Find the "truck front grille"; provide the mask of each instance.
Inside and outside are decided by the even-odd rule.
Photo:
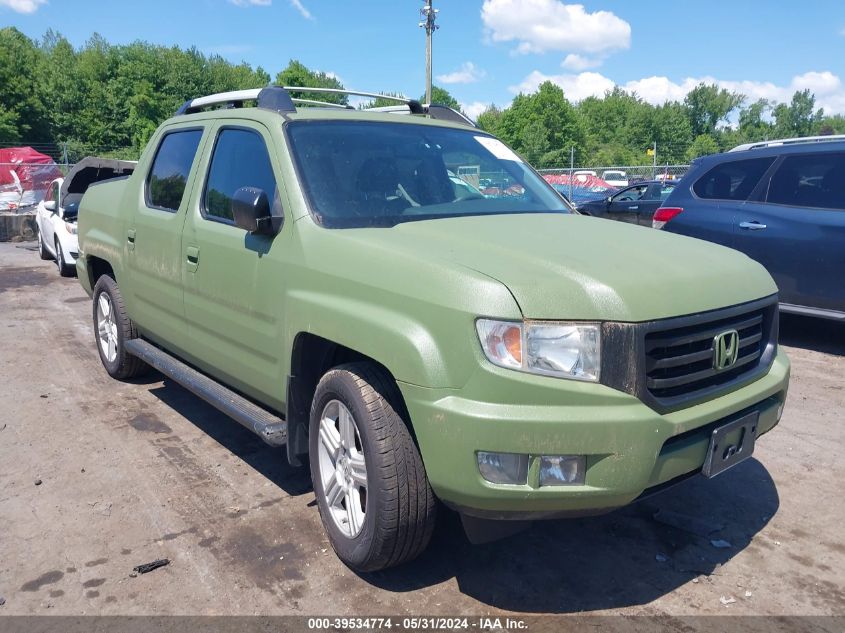
[[[765,345],[763,339],[764,310],[758,309],[751,312],[690,326],[648,333],[645,338],[646,370],[646,384],[650,393],[658,399],[681,396],[709,387],[730,383],[745,374],[752,371],[759,365]],[[737,330],[739,338],[739,348],[737,360],[730,368],[721,371],[714,368],[714,337],[729,330]]]
[[[636,396],[649,406],[662,413],[693,405],[718,396],[756,380],[767,372],[776,355],[778,330],[778,312],[777,295],[722,309],[643,323],[604,323],[602,327],[602,383]],[[714,338],[731,330],[737,331],[739,351],[735,363],[726,369],[716,369],[714,362]]]

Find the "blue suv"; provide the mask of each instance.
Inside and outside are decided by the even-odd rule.
[[[766,267],[779,286],[781,311],[834,319],[845,322],[845,164],[845,136],[779,140],[739,146],[728,152],[698,159],[653,217],[654,228],[711,241],[740,250]],[[725,280],[730,284],[742,280]]]

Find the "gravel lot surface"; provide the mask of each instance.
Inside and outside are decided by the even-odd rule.
[[[477,547],[468,544],[455,517],[444,512],[430,549],[421,559],[402,568],[366,576],[354,574],[337,560],[324,536],[306,471],[289,468],[280,449],[273,449],[158,373],[131,384],[112,381],[102,368],[94,345],[90,301],[75,279],[60,279],[53,262],[42,262],[30,244],[0,244],[0,604],[0,615],[25,614],[392,614],[565,614],[582,612],[660,615],[740,614],[845,615],[845,521],[842,411],[845,407],[845,325],[784,316],[780,336],[793,362],[791,390],[782,423],[758,442],[754,457],[714,480],[696,478],[657,497],[603,517],[543,523],[512,539]],[[693,517],[721,528],[704,537],[654,520],[657,511]],[[132,578],[132,567],[166,557],[171,565]]]

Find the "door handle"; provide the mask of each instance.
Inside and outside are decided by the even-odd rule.
[[[742,222],[738,225],[741,229],[750,230],[762,230],[767,228],[767,225],[760,223],[756,221],[752,221],[748,222]]]
[[[128,229],[127,236],[128,248],[130,251],[134,250],[135,245],[136,233],[135,229]]]
[[[195,272],[198,268],[199,252],[199,247],[195,246],[188,246],[186,249],[186,257],[187,267],[191,272]]]
[[[638,205],[634,205],[636,206],[629,206],[628,209],[631,210],[637,210],[639,208]]]

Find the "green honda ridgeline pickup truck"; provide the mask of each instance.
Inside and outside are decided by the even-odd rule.
[[[301,89],[275,87],[204,97],[188,102],[156,131],[131,177],[92,185],[81,202],[79,280],[92,298],[96,342],[104,367],[115,379],[128,379],[153,366],[277,446],[285,445],[292,464],[308,461],[322,523],[339,558],[358,571],[383,569],[414,558],[427,546],[435,523],[436,499],[460,513],[470,538],[478,540],[526,520],[605,513],[697,473],[714,476],[751,455],[756,439],[779,422],[786,395],[791,365],[778,346],[777,288],[764,268],[738,252],[702,241],[580,216],[516,153],[451,109],[397,98],[397,107],[367,111],[321,107],[290,97]],[[498,184],[480,191],[482,178]]]

